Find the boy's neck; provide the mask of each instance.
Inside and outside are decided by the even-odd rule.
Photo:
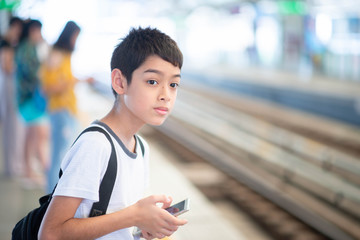
[[[141,128],[144,124],[145,123],[134,121],[133,117],[132,119],[130,114],[123,112],[127,110],[125,110],[116,104],[114,104],[114,106],[110,112],[103,118],[99,121],[101,121],[108,125],[121,140],[127,148],[131,151],[133,151],[135,146],[135,141],[134,136]]]

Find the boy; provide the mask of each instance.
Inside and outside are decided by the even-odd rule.
[[[186,220],[176,218],[163,209],[170,206],[172,199],[161,195],[152,196],[139,200],[145,188],[148,175],[148,145],[141,139],[144,144],[144,158],[138,142],[139,137],[135,135],[144,124],[158,125],[162,124],[171,111],[176,98],[177,88],[180,82],[180,70],[182,66],[182,54],[173,40],[156,29],[145,28],[133,29],[114,50],[111,61],[111,71],[112,88],[116,99],[113,108],[105,117],[92,124],[100,126],[110,133],[116,149],[118,165],[116,181],[109,204],[106,215],[88,218],[89,213],[92,203],[99,201],[99,185],[106,169],[111,150],[109,142],[103,134],[96,132],[88,132],[84,134],[77,140],[64,159],[61,166],[63,172],[39,231],[39,239],[92,239],[104,237],[100,239],[134,239],[131,227],[136,226],[142,230],[143,237],[147,239],[160,238],[171,235],[180,226],[186,224]],[[155,203],[163,203],[162,208],[157,207]]]

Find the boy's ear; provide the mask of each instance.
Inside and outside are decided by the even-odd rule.
[[[124,94],[125,91],[127,86],[127,81],[125,77],[119,69],[115,68],[111,73],[112,87],[116,93],[120,95]]]

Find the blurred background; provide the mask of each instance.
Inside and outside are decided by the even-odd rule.
[[[176,40],[184,56],[181,85],[177,104],[172,116],[160,127],[146,127],[141,132],[162,159],[185,177],[177,181],[189,181],[223,216],[218,221],[229,221],[229,228],[242,232],[236,239],[360,239],[360,22],[360,0],[278,0],[149,0],[77,0],[0,0],[0,35],[6,34],[11,16],[42,21],[42,34],[44,41],[37,49],[40,60],[45,58],[68,20],[73,20],[82,28],[72,56],[73,74],[80,78],[93,77],[96,83],[89,85],[81,85],[76,88],[80,112],[79,117],[82,128],[111,108],[112,100],[110,84],[110,60],[113,49],[132,27],[156,27]],[[44,192],[43,183],[36,187],[25,184],[20,170],[11,178],[1,175],[0,239],[8,239],[9,231],[17,220],[36,205],[37,198]],[[189,214],[197,227],[182,230],[173,239],[230,239],[216,236],[217,227],[205,228],[207,222]],[[207,210],[197,199],[199,212]],[[153,178],[163,176],[160,170]],[[210,236],[199,235],[198,229]],[[14,167],[21,169],[21,162]],[[5,147],[6,137],[1,142]],[[186,195],[184,191],[178,195]]]
[[[74,68],[83,72],[108,71],[108,60],[114,46],[120,37],[125,35],[130,27],[143,26],[154,26],[166,32],[177,40],[185,56],[186,68],[200,68],[215,65],[224,65],[239,68],[256,67],[286,70],[301,75],[306,79],[315,74],[319,74],[351,82],[359,82],[359,32],[358,1],[347,0],[340,4],[335,1],[233,1],[229,0],[191,1],[114,1],[110,0],[100,1],[93,0],[85,1],[60,1],[9,0],[2,1],[3,9],[11,9],[11,11],[2,10],[0,28],[3,33],[7,27],[7,19],[10,12],[24,18],[35,18],[43,21],[43,36],[48,43],[53,43],[68,19],[78,22],[83,29],[74,60]],[[82,57],[91,49],[96,58]]]

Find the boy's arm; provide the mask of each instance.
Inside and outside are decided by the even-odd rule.
[[[180,226],[185,224],[186,220],[179,219],[173,216],[163,209],[156,206],[156,203],[162,203],[167,206],[171,204],[166,196],[159,195],[146,198],[139,201],[135,204],[117,212],[96,217],[88,218],[74,218],[75,213],[82,199],[69,197],[57,196],[53,198],[45,215],[39,231],[39,239],[44,239],[48,240],[57,239],[95,239],[120,229],[136,226],[150,233],[154,237],[160,238],[171,235]]]

